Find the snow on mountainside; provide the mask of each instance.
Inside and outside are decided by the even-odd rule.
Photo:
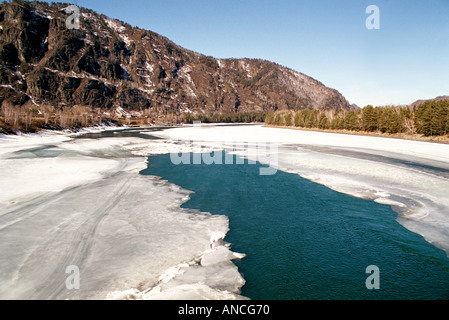
[[[63,10],[67,5],[17,1],[0,5],[0,100],[8,100],[16,105],[21,105],[32,99],[37,105],[44,103],[59,106],[86,105],[91,107],[115,110],[119,108],[130,111],[150,110],[157,113],[208,112],[260,111],[307,108],[324,109],[349,109],[349,104],[340,93],[301,73],[268,61],[256,59],[216,59],[182,48],[166,38],[153,32],[137,28],[81,7],[80,21],[81,29],[69,30],[66,26],[67,13]]]

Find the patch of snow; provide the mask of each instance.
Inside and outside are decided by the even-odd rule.
[[[239,63],[242,68],[246,71],[247,75],[248,78],[252,78],[251,72],[249,66],[249,65],[246,61],[242,60],[240,60]]]
[[[130,79],[128,71],[126,66],[122,64],[120,64],[120,65],[124,72],[124,75],[125,79],[129,81]]]
[[[105,21],[108,26],[112,29],[120,33],[124,31],[126,28],[122,25],[121,25],[116,21],[110,19],[106,19]]]
[[[197,98],[197,96],[193,89],[191,87],[187,86],[184,87],[187,94],[191,97],[195,99]]]
[[[145,63],[145,67],[151,74],[154,70],[154,65],[149,64],[146,60]]]
[[[130,113],[125,110],[121,107],[117,107],[115,110],[115,114],[116,116],[129,117],[130,115]]]
[[[124,34],[120,33],[122,34],[119,34],[120,37],[126,45],[127,47],[128,49],[133,41],[133,40],[130,39],[128,35]]]
[[[137,88],[137,90],[141,91],[147,94],[152,95],[154,93],[155,89],[149,89]],[[154,88],[154,85],[144,85],[147,87]]]
[[[10,85],[8,85],[0,84],[0,88],[1,87],[9,88],[16,92],[18,91]]]

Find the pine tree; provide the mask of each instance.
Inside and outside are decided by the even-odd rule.
[[[274,112],[272,111],[268,113],[265,118],[265,123],[268,125],[270,125],[274,123]]]
[[[387,112],[388,116],[387,121],[387,133],[394,134],[396,133],[403,132],[402,119],[400,111],[397,108],[393,107],[389,107]]]
[[[447,125],[449,118],[449,101],[445,100],[442,100],[435,103],[436,111],[436,118],[438,133],[440,135],[445,135],[449,132],[449,128]]]
[[[273,124],[279,126],[282,124],[282,118],[280,114],[278,113],[277,113],[274,118]]]
[[[388,130],[388,112],[386,108],[387,107],[376,107],[375,109],[377,117],[378,123],[378,128],[382,133],[386,133]]]
[[[298,111],[295,116],[295,126],[304,128],[305,127],[305,123],[307,114],[307,110],[305,109],[301,109],[303,110]]]
[[[353,131],[357,131],[361,129],[360,128],[358,125],[358,120],[356,112],[353,110],[349,110],[345,116],[344,119],[344,129]]]
[[[420,105],[419,106],[415,114],[415,121],[417,128],[417,132],[426,136],[440,135],[442,132],[440,125],[440,122],[438,118],[438,114],[436,106],[435,101],[431,100],[432,101],[427,101]]]
[[[306,110],[305,127],[308,128],[317,128],[318,126],[317,120],[318,110]]]
[[[329,121],[327,117],[324,112],[321,112],[319,119],[319,128],[322,129],[329,129]]]
[[[363,130],[370,132],[374,132],[374,131],[378,130],[378,122],[377,120],[375,111],[373,105],[369,105],[362,109],[362,126]]]
[[[284,120],[284,124],[287,126],[292,126],[293,122],[292,124],[292,115],[291,113],[287,113],[286,115],[285,113]]]

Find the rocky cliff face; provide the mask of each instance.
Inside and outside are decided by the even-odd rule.
[[[81,28],[70,30],[65,25],[69,15],[62,10],[68,5],[17,1],[0,5],[0,100],[8,100],[19,106],[31,99],[37,105],[44,103],[60,106],[85,105],[95,108],[141,112],[149,110],[154,113],[212,112],[259,111],[306,108],[325,109],[349,109],[349,104],[340,93],[303,74],[268,61],[251,59],[216,59],[182,48],[164,37],[150,31],[140,29],[89,10],[82,8],[80,18]]]

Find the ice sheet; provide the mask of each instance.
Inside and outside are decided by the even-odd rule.
[[[102,179],[111,173],[123,168],[122,159],[118,159],[118,155],[124,155],[124,150],[120,151],[119,146],[123,143],[117,139],[111,139],[99,142],[98,140],[72,140],[69,135],[57,134],[45,134],[41,135],[26,135],[22,137],[10,137],[0,139],[0,179],[2,186],[6,186],[0,195],[0,208],[9,207],[30,198],[34,198],[49,192],[57,192],[72,187]]]
[[[131,151],[144,144],[144,139],[134,138],[73,139],[67,134],[0,138],[0,177],[2,185],[0,216],[0,299],[122,299],[149,298],[153,299],[182,297],[215,299],[221,297],[240,299],[239,293],[244,281],[231,259],[237,258],[222,241],[228,230],[228,217],[180,209],[181,204],[189,199],[190,192],[155,177],[139,175],[139,171],[146,168],[146,157],[131,155]],[[71,274],[65,272],[69,266],[76,266],[80,272],[79,288],[71,289],[66,286]],[[215,251],[230,253],[213,259]],[[200,263],[207,255],[213,255],[204,266]],[[216,276],[207,278],[212,272]]]

